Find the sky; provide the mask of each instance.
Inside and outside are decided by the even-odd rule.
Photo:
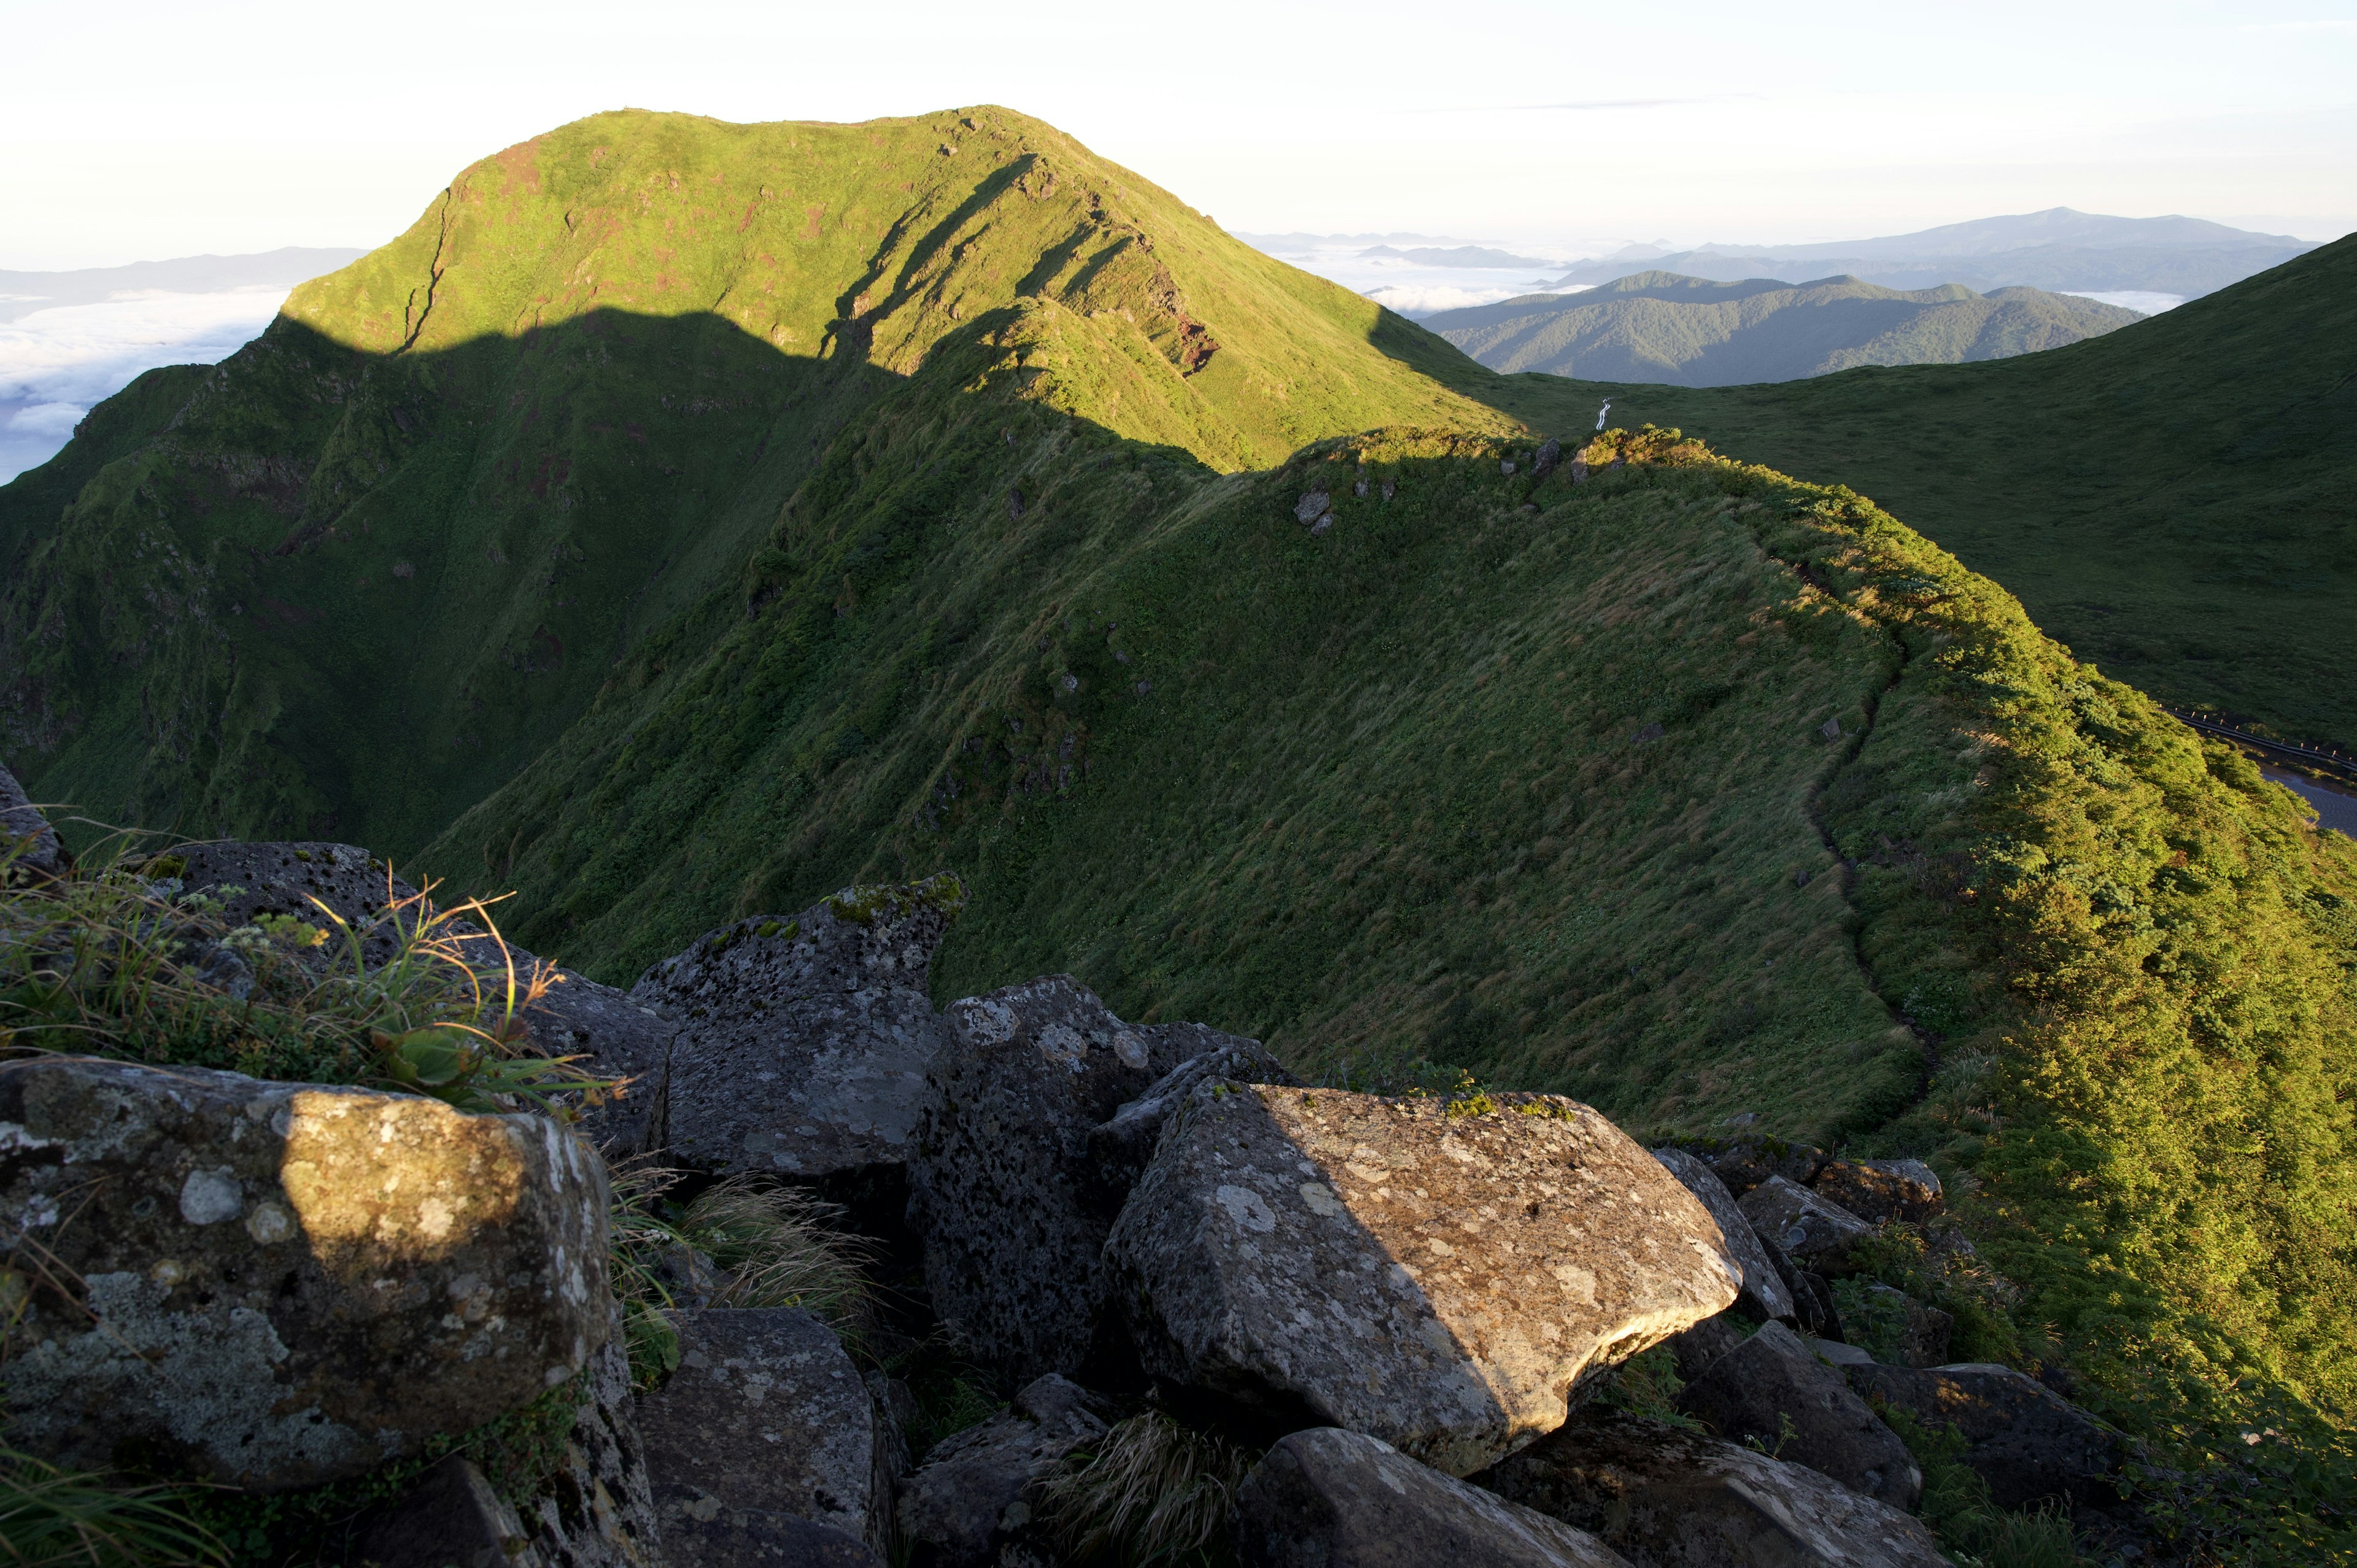
[[[2325,3],[1765,6],[1693,0],[1674,7],[1467,0],[1441,10],[1380,0],[1315,5],[1198,0],[1183,7],[904,0],[892,6],[577,0],[558,7],[490,1],[407,14],[347,5],[254,0],[80,6],[0,0],[7,90],[0,98],[0,268],[72,267],[299,244],[374,246],[402,230],[471,160],[587,113],[622,106],[692,111],[730,120],[856,119],[996,102],[1045,118],[1239,231],[1399,231],[1577,248],[1637,240],[1791,242],[1878,234],[2058,205],[2134,217],[2181,212],[2319,240],[2357,229],[2357,0]]]

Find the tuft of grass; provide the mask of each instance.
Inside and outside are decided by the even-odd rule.
[[[1075,1562],[1139,1568],[1157,1563],[1217,1564],[1227,1561],[1224,1530],[1232,1495],[1258,1456],[1217,1436],[1185,1427],[1160,1412],[1147,1412],[1116,1423],[1096,1445],[1074,1451],[1041,1488],[1040,1508],[1051,1529]]]
[[[1674,1402],[1685,1384],[1678,1373],[1674,1353],[1669,1345],[1661,1343],[1624,1361],[1612,1369],[1596,1397],[1600,1403],[1691,1431],[1702,1431],[1701,1424],[1677,1409]]]
[[[1961,1431],[1952,1424],[1936,1430],[1902,1407],[1878,1406],[1878,1411],[1907,1445],[1925,1477],[1920,1512],[1945,1552],[1963,1568],[2074,1568],[2083,1562],[2069,1517],[2055,1507],[2019,1512],[2000,1509],[1991,1499],[1986,1481],[1961,1458],[1966,1444]]]
[[[221,1564],[227,1559],[221,1542],[188,1514],[185,1492],[168,1487],[122,1484],[105,1476],[64,1471],[25,1454],[0,1448],[0,1556],[10,1568],[174,1568],[185,1564]]]

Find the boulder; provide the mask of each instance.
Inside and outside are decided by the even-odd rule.
[[[1866,1311],[1861,1321],[1849,1324],[1850,1331],[1878,1353],[1872,1359],[1910,1368],[1933,1368],[1947,1362],[1953,1322],[1952,1314],[1917,1301],[1903,1292],[1877,1283],[1865,1290]]]
[[[1745,1137],[1715,1148],[1706,1156],[1715,1173],[1738,1199],[1775,1175],[1806,1187],[1827,1159],[1824,1151],[1811,1147],[1788,1144],[1778,1139]]]
[[[674,1568],[757,1561],[779,1537],[822,1539],[787,1520],[820,1526],[884,1555],[890,1546],[890,1434],[856,1366],[828,1326],[800,1308],[734,1309],[675,1310],[666,1315],[680,1336],[680,1365],[662,1387],[639,1398],[637,1420],[665,1552]]]
[[[296,918],[329,929],[329,943],[315,951],[317,961],[347,969],[350,962],[342,935],[323,912],[322,907],[345,921],[361,942],[364,961],[380,965],[398,950],[397,932],[387,912],[394,904],[416,898],[416,890],[361,847],[328,842],[214,842],[185,843],[150,858],[144,869],[149,877],[178,879],[187,892],[209,895],[222,906],[220,918],[231,926],[246,924],[264,915]],[[431,913],[421,905],[412,904],[398,916],[400,928],[410,929]]]
[[[1730,1253],[1735,1257],[1742,1272],[1742,1293],[1738,1303],[1759,1317],[1791,1321],[1796,1315],[1795,1303],[1775,1263],[1725,1185],[1706,1163],[1679,1148],[1665,1147],[1653,1150],[1654,1157],[1701,1202],[1719,1226]]]
[[[1944,1568],[1946,1562],[1923,1524],[1897,1509],[1839,1485],[1814,1470],[1616,1410],[1589,1406],[1576,1413],[1563,1428],[1474,1479],[1505,1498],[1598,1535],[1640,1568]]]
[[[1885,1366],[1845,1368],[1851,1389],[1873,1402],[1908,1410],[1935,1431],[1954,1424],[1967,1444],[1963,1459],[1988,1483],[1991,1498],[2003,1509],[2026,1509],[2051,1498],[2100,1508],[2120,1501],[2115,1477],[2125,1455],[2120,1439],[2093,1418],[2025,1374],[1999,1365],[1969,1363],[1919,1369]]]
[[[1561,444],[1556,438],[1550,437],[1537,449],[1533,465],[1534,477],[1540,479],[1547,478],[1559,464],[1561,454]]]
[[[672,1568],[661,1549],[651,1494],[636,1425],[632,1383],[620,1308],[609,1303],[609,1329],[605,1342],[572,1386],[573,1422],[564,1437],[557,1471],[522,1517],[543,1568]]]
[[[1277,1442],[1241,1484],[1234,1498],[1232,1533],[1236,1556],[1244,1568],[1628,1568],[1625,1560],[1590,1534],[1426,1466],[1375,1438],[1330,1427],[1295,1432]]]
[[[513,1410],[578,1372],[609,1331],[604,1165],[559,1123],[537,1115],[468,1115],[432,1099],[256,1080],[232,1073],[46,1057],[0,1064],[0,1208],[43,1260],[4,1371],[13,1444],[67,1467],[106,1468],[118,1455],[251,1489],[281,1490],[349,1476]]]
[[[1902,1442],[1850,1388],[1841,1370],[1822,1360],[1792,1330],[1771,1321],[1739,1347],[1718,1359],[1678,1394],[1677,1409],[1703,1422],[1719,1437],[1736,1442],[1755,1442],[1771,1455],[1807,1466],[1865,1495],[1900,1509],[1913,1509],[1921,1493],[1921,1475]]]
[[[1696,1324],[1673,1337],[1666,1342],[1672,1352],[1680,1381],[1689,1383],[1698,1380],[1710,1365],[1745,1342],[1744,1327],[1729,1315],[1724,1313]]]
[[[964,897],[957,880],[943,875],[907,887],[853,887],[791,917],[752,917],[711,932],[680,954],[650,967],[629,997],[681,1026],[671,1046],[667,1094],[668,1144],[677,1160],[716,1172],[767,1171],[804,1178],[866,1179],[902,1166],[910,1151],[929,1066],[943,1037],[926,989],[931,955]]]
[[[1921,1223],[1929,1219],[1943,1205],[1940,1178],[1925,1163],[1917,1160],[1830,1161],[1820,1169],[1810,1186],[1819,1195],[1874,1226],[1896,1220]]]
[[[23,885],[53,879],[64,874],[70,863],[44,813],[33,805],[14,775],[0,767],[0,886]]]
[[[896,1513],[899,1542],[908,1552],[909,1568],[989,1568],[1009,1549],[1022,1550],[1035,1535],[1027,1493],[1046,1480],[1071,1451],[1105,1435],[1110,1411],[1080,1386],[1052,1373],[1026,1385],[1006,1412],[942,1441],[900,1486]]]
[[[393,1506],[364,1530],[353,1558],[359,1568],[542,1568],[515,1510],[500,1498],[482,1473],[463,1455],[453,1454],[433,1467]]]
[[[1281,1085],[1297,1085],[1296,1078],[1254,1041],[1224,1036],[1192,1024],[1162,1026],[1190,1033],[1174,1036],[1174,1050],[1201,1047],[1086,1135],[1095,1178],[1090,1193],[1108,1223],[1115,1217],[1153,1155],[1168,1118],[1198,1086],[1213,1079]]]
[[[1453,1102],[1211,1081],[1192,1091],[1117,1222],[1104,1252],[1146,1371],[1299,1424],[1301,1417],[1379,1437],[1452,1475],[1475,1471],[1562,1423],[1569,1398],[1605,1369],[1728,1305],[1741,1276],[1707,1210],[1653,1158],[1590,1108],[1562,1098],[1521,1095]]]
[[[942,1017],[951,1040],[933,1066],[930,1096],[909,1169],[909,1225],[923,1243],[925,1276],[935,1310],[966,1355],[1015,1382],[1053,1372],[1076,1374],[1088,1365],[1106,1302],[1102,1250],[1124,1192],[1106,1188],[1090,1148],[1090,1133],[1211,1040],[1257,1059],[1258,1047],[1194,1026],[1131,1027],[1069,976],[1057,974],[952,1004]]]
[[[1875,1228],[1831,1201],[1781,1176],[1772,1176],[1741,1197],[1739,1208],[1761,1238],[1775,1246],[1798,1268],[1834,1278],[1854,1271],[1854,1248],[1877,1234]]]

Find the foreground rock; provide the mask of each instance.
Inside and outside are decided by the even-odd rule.
[[[486,1477],[464,1456],[453,1454],[426,1473],[421,1482],[362,1534],[355,1560],[368,1568],[542,1568],[516,1512],[500,1498]]]
[[[1189,1056],[1223,1048],[1265,1061],[1254,1044],[1193,1026],[1132,1027],[1069,976],[1059,974],[954,1003],[943,1014],[950,1042],[934,1065],[928,1104],[909,1173],[909,1223],[923,1241],[926,1278],[935,1309],[967,1355],[1016,1381],[1086,1367],[1105,1310],[1103,1247],[1126,1184],[1099,1169],[1089,1134]]]
[[[681,1310],[668,1315],[680,1336],[680,1366],[661,1388],[640,1398],[637,1417],[664,1550],[672,1568],[727,1568],[803,1560],[794,1555],[841,1538],[831,1549],[888,1553],[890,1538],[890,1441],[857,1369],[828,1326],[799,1308]]]
[[[4,1374],[14,1444],[67,1467],[104,1468],[131,1455],[242,1487],[272,1491],[351,1475],[512,1410],[577,1373],[608,1333],[604,1167],[556,1122],[534,1115],[468,1116],[431,1099],[267,1082],[223,1072],[51,1057],[0,1064],[0,1210],[41,1252],[52,1279],[80,1285],[33,1291]]]
[[[522,1520],[543,1568],[673,1568],[661,1550],[651,1488],[637,1430],[630,1366],[619,1307],[609,1304],[609,1332],[585,1375],[571,1385],[572,1425],[564,1435],[559,1465],[551,1484],[526,1511]]]
[[[1741,1269],[1742,1282],[1738,1303],[1760,1318],[1791,1320],[1796,1314],[1794,1300],[1773,1260],[1726,1186],[1707,1165],[1681,1149],[1665,1147],[1653,1150],[1654,1157],[1700,1201],[1718,1225],[1729,1251]]]
[[[1088,1134],[1089,1157],[1092,1167],[1092,1200],[1108,1222],[1114,1219],[1151,1160],[1166,1123],[1198,1087],[1214,1079],[1282,1086],[1296,1085],[1298,1080],[1255,1041],[1227,1036],[1191,1024],[1162,1026],[1174,1034],[1177,1048],[1200,1047]]]
[[[1797,1267],[1831,1278],[1853,1272],[1855,1248],[1876,1234],[1875,1229],[1849,1211],[1782,1176],[1772,1176],[1740,1198],[1740,1210],[1764,1240],[1773,1244]]]
[[[1038,1533],[1028,1494],[1049,1477],[1069,1453],[1106,1434],[1108,1413],[1087,1391],[1060,1376],[1048,1375],[1026,1385],[1005,1413],[944,1440],[901,1485],[897,1508],[899,1540],[909,1554],[909,1568],[988,1568],[1023,1551]]]
[[[25,885],[55,878],[65,873],[69,863],[53,829],[42,812],[32,804],[16,779],[4,768],[0,768],[0,886]]]
[[[1921,1476],[1901,1441],[1849,1387],[1841,1370],[1820,1359],[1799,1337],[1780,1324],[1769,1323],[1744,1343],[1717,1359],[1678,1395],[1678,1410],[1702,1421],[1723,1439],[1757,1444],[1770,1454],[1818,1470],[1855,1490],[1900,1509],[1912,1509],[1921,1495]]]
[[[1811,1186],[1815,1193],[1870,1224],[1878,1225],[1896,1220],[1919,1223],[1929,1220],[1943,1206],[1943,1188],[1937,1175],[1921,1160],[1830,1161],[1819,1171]]]
[[[1516,1502],[1597,1534],[1639,1568],[1943,1568],[1946,1562],[1924,1525],[1902,1511],[1840,1486],[1819,1472],[1620,1412],[1589,1406],[1574,1415],[1565,1427],[1476,1478],[1479,1483]]]
[[[2124,1456],[2120,1440],[2089,1416],[2031,1378],[2003,1365],[1970,1363],[1921,1369],[1883,1366],[1845,1368],[1851,1389],[1868,1399],[1909,1410],[1935,1431],[1953,1424],[1961,1430],[1967,1445],[1963,1459],[1988,1483],[1991,1498],[2002,1508],[2022,1510],[2050,1500],[2102,1508],[2120,1502],[2115,1476]]]
[[[1626,1561],[1588,1533],[1435,1471],[1372,1438],[1332,1427],[1294,1433],[1277,1443],[1238,1488],[1234,1505],[1234,1547],[1243,1568],[1627,1568]]]
[[[761,1171],[852,1181],[899,1169],[908,1157],[925,1092],[925,1073],[943,1037],[926,990],[931,955],[964,897],[954,877],[940,876],[909,886],[851,888],[791,918],[755,917],[722,928],[645,972],[629,996],[681,1026],[671,1048],[668,1101],[669,1146],[682,1161],[716,1172]]]
[[[1196,1088],[1125,1208],[1105,1251],[1146,1370],[1292,1420],[1299,1415],[1378,1437],[1452,1475],[1479,1469],[1563,1422],[1568,1398],[1592,1376],[1731,1304],[1741,1276],[1707,1211],[1651,1155],[1587,1107],[1553,1097],[1512,1096],[1473,1112],[1439,1101],[1212,1082]]]

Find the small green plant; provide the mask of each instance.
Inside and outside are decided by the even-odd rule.
[[[1688,1430],[1701,1431],[1700,1424],[1676,1409],[1675,1401],[1684,1385],[1678,1373],[1674,1353],[1667,1344],[1654,1346],[1615,1367],[1597,1398],[1600,1403]]]
[[[1098,1444],[1074,1452],[1042,1488],[1039,1507],[1057,1536],[1076,1561],[1139,1568],[1157,1563],[1215,1564],[1226,1562],[1224,1526],[1233,1492],[1258,1456],[1224,1440],[1181,1425],[1164,1412],[1150,1411],[1115,1424]]]
[[[221,1564],[226,1559],[221,1542],[188,1515],[185,1492],[167,1487],[120,1484],[107,1477],[65,1471],[22,1453],[0,1448],[0,1551],[10,1568],[173,1568],[186,1564]]]

